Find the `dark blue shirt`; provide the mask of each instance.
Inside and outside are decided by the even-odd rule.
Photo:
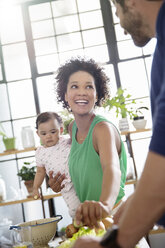
[[[151,106],[153,121],[153,133],[150,144],[149,148],[150,150],[159,154],[165,156],[165,0],[159,12],[156,25],[156,31],[157,43],[155,51],[152,65],[151,78]],[[165,226],[165,213],[157,223],[161,225]]]
[[[150,150],[159,154],[165,156],[165,2],[164,2],[159,12],[159,14],[157,20],[156,31],[157,43],[153,59],[151,75],[151,106],[153,121],[153,133],[149,148]]]

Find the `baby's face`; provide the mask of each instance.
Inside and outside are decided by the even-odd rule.
[[[58,142],[60,135],[60,127],[56,119],[52,119],[40,124],[39,125],[37,133],[40,138],[42,143],[44,146],[45,147],[50,147],[56,145],[57,141]]]

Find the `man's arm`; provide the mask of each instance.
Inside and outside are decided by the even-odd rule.
[[[117,239],[122,248],[130,248],[134,246],[141,238],[143,236],[149,231],[157,220],[164,214],[165,210],[165,196],[164,192],[165,186],[165,157],[150,151],[148,154],[143,173],[135,191],[130,200],[126,205],[119,222],[119,231]]]

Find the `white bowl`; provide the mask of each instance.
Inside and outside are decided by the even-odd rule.
[[[60,215],[55,217],[50,218],[40,219],[32,221],[21,223],[17,225],[22,227],[27,226],[31,226],[32,234],[32,242],[34,246],[39,246],[48,245],[48,242],[52,239],[56,232],[57,223],[62,219],[62,215],[61,217]]]
[[[144,129],[146,125],[147,121],[148,120],[142,119],[138,119],[140,120],[134,120],[132,123],[135,128],[135,129],[139,130],[140,129]]]

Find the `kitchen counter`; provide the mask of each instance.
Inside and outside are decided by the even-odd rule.
[[[63,240],[59,237],[55,238],[55,240],[49,243],[49,247],[51,248],[55,248],[58,247],[60,241],[61,241]],[[143,238],[139,241],[138,248],[150,248],[150,247],[147,242],[145,238]]]

